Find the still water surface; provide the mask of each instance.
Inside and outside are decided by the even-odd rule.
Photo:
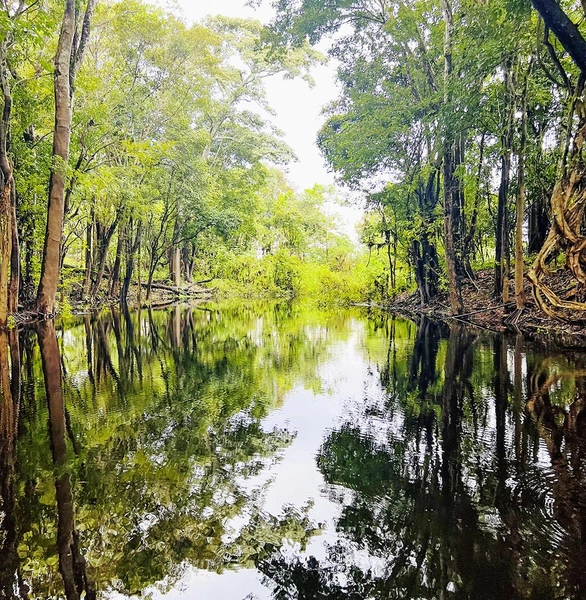
[[[0,336],[0,598],[122,598],[147,595],[159,599],[348,599],[554,599],[586,597],[586,498],[585,447],[586,356],[456,325],[449,328],[426,320],[416,323],[362,310],[326,312],[297,305],[259,306],[225,305],[138,313],[115,312],[72,319],[60,325],[42,324],[37,331]]]

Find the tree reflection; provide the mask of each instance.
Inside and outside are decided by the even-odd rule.
[[[539,350],[523,348],[520,341],[476,333],[455,323],[447,334],[439,326],[423,320],[407,349],[391,325],[388,354],[380,368],[380,382],[387,391],[384,406],[366,401],[362,413],[327,435],[316,460],[331,490],[330,498],[342,500],[342,515],[335,523],[339,541],[329,546],[325,559],[294,557],[277,552],[258,564],[275,599],[309,598],[582,598],[586,592],[586,579],[580,563],[585,551],[584,411],[586,373],[579,369],[585,358],[549,354],[548,363],[532,370],[536,388],[523,389],[523,368]],[[576,395],[567,409],[553,405],[547,393],[552,389],[567,401],[568,393]],[[559,382],[561,365],[572,371],[574,384]],[[540,439],[546,442],[553,478],[539,451]],[[526,413],[522,397],[531,398]],[[533,445],[534,454],[522,450]],[[555,501],[552,515],[550,497]]]
[[[554,517],[564,530],[562,545],[564,554],[567,558],[566,573],[569,585],[576,594],[586,592],[586,574],[583,569],[582,558],[586,549],[586,473],[585,469],[586,443],[586,369],[580,367],[585,364],[584,357],[580,354],[567,353],[560,362],[552,365],[551,356],[534,365],[529,389],[530,397],[527,408],[534,421],[539,436],[545,443],[555,477],[552,481],[551,490],[554,501]],[[567,394],[560,395],[560,390],[573,390],[573,395]]]
[[[18,553],[19,535],[15,514],[16,498],[16,450],[20,397],[20,348],[18,335],[16,331],[7,332],[0,329],[0,488],[1,502],[0,509],[2,517],[0,523],[0,598],[5,599],[27,598],[29,590],[22,577],[19,566],[20,562]]]
[[[79,535],[75,525],[74,503],[68,461],[66,438],[66,415],[62,387],[61,364],[60,353],[53,321],[45,321],[38,326],[38,335],[48,408],[49,420],[50,443],[55,473],[55,486],[58,518],[57,533],[57,546],[59,557],[59,571],[62,577],[67,600],[78,600],[84,594],[86,599],[91,600],[96,597],[94,586],[88,576],[85,559],[79,547]]]
[[[89,314],[57,333],[51,322],[38,325],[38,346],[30,335],[26,335],[22,381],[18,345],[11,361],[6,359],[13,346],[0,336],[1,391],[0,446],[2,506],[0,548],[0,580],[3,598],[47,597],[90,598],[113,589],[123,594],[141,594],[153,585],[171,586],[190,566],[220,572],[228,568],[251,567],[288,539],[302,547],[315,532],[305,510],[286,509],[278,518],[262,511],[266,483],[260,474],[278,459],[295,436],[286,429],[265,429],[261,422],[293,385],[320,386],[317,370],[330,345],[327,328],[344,332],[344,321],[334,314],[324,330],[314,314],[288,316],[249,308],[242,314],[179,307],[169,312]],[[22,388],[27,406],[18,425],[18,393]]]

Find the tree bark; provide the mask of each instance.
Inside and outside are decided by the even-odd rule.
[[[9,156],[10,124],[12,109],[12,96],[9,81],[9,71],[7,58],[9,40],[7,35],[5,40],[0,44],[0,89],[3,101],[2,112],[0,119],[0,328],[6,327],[10,308],[9,304],[10,268],[12,249],[12,237],[13,227],[12,220],[13,212],[12,208],[13,188],[14,183],[13,176],[13,166]]]
[[[40,281],[38,290],[36,307],[38,312],[47,316],[54,315],[56,295],[60,276],[60,264],[64,214],[65,192],[67,183],[65,170],[68,163],[71,132],[73,93],[75,77],[82,62],[90,32],[90,25],[96,0],[88,0],[83,23],[81,35],[76,31],[76,11],[75,0],[66,0],[65,7],[55,60],[54,88],[55,102],[55,124],[53,140],[53,164],[50,179],[46,230]]]
[[[47,221],[40,283],[37,295],[37,311],[45,315],[53,315],[55,311],[55,302],[60,273],[59,265],[60,263],[66,181],[65,171],[69,155],[72,112],[71,99],[70,70],[75,24],[75,0],[66,0],[65,8],[55,61],[54,87],[55,103],[55,126],[53,140],[53,158],[54,162],[50,176]]]
[[[455,243],[458,211],[455,195],[453,158],[454,152],[454,141],[452,133],[448,129],[449,125],[445,125],[444,132],[443,171],[444,175],[444,220],[445,250],[451,310],[452,314],[461,314],[463,310],[460,282],[457,273],[457,260]],[[451,5],[448,0],[442,0],[442,5],[445,23],[444,44],[444,110],[448,110],[451,104],[451,94],[449,88],[451,84],[453,67],[452,62],[452,42],[453,14]]]
[[[586,42],[576,26],[562,9],[556,0],[532,0],[533,5],[541,16],[544,22],[556,36],[562,45],[570,55],[582,73],[586,74]]]

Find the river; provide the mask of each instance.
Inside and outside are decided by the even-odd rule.
[[[0,336],[0,598],[125,598],[238,600],[269,599],[565,599],[586,597],[586,464],[586,355],[517,337],[505,337],[455,323],[451,326],[423,319],[415,322],[364,309],[326,311],[299,304],[248,305],[229,303],[155,311],[99,313],[43,323],[35,329]]]

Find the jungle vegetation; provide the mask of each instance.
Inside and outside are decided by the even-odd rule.
[[[150,302],[153,282],[166,281],[177,290],[194,282],[212,281],[221,292],[253,296],[314,296],[326,301],[386,300],[402,290],[416,289],[423,304],[447,288],[452,312],[463,312],[461,285],[480,265],[494,268],[494,295],[507,301],[513,276],[518,311],[524,307],[523,278],[529,276],[537,303],[552,317],[583,311],[586,239],[581,232],[586,192],[583,160],[586,4],[578,1],[366,0],[275,0],[276,20],[267,28],[256,21],[219,17],[190,25],[173,13],[141,1],[11,0],[0,3],[0,327],[22,308],[51,317],[72,298],[95,306],[112,300]],[[270,76],[310,78],[311,66],[325,59],[313,46],[327,36],[330,55],[338,61],[339,98],[325,109],[327,119],[317,138],[320,149],[339,181],[366,199],[366,211],[358,230],[361,244],[357,249],[323,208],[337,193],[320,185],[302,192],[291,189],[282,170],[294,155],[272,123],[263,82]],[[560,266],[574,278],[563,298],[551,288],[552,266]]]

